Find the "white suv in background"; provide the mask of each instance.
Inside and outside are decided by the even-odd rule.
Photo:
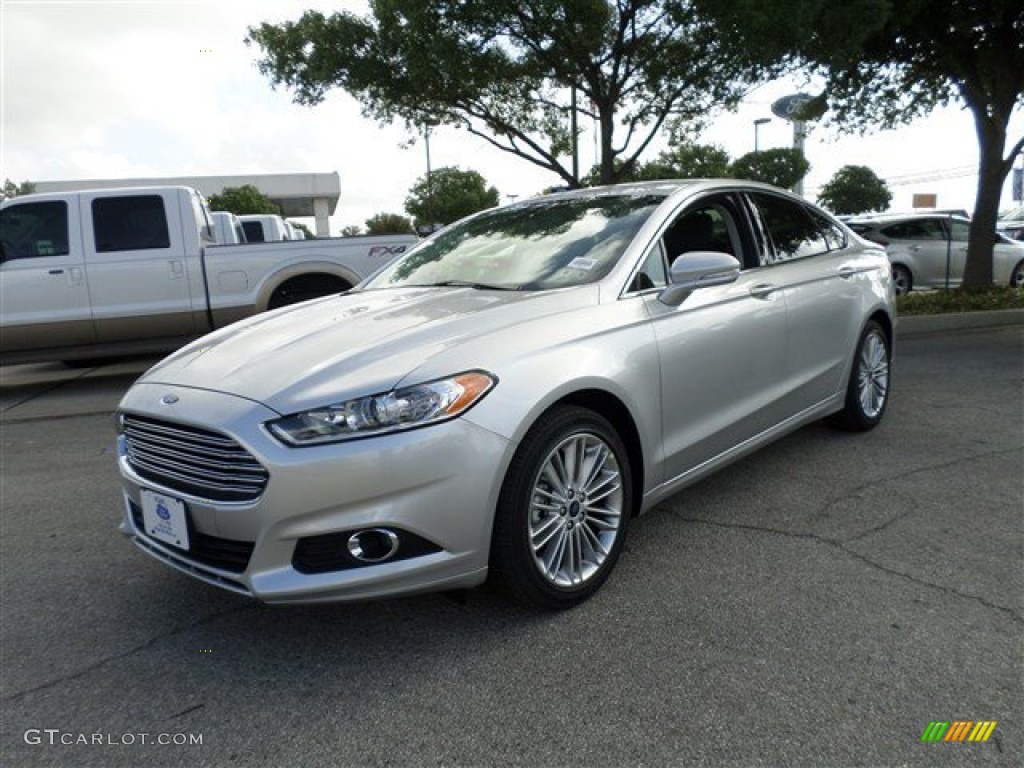
[[[931,214],[903,214],[851,218],[844,223],[858,235],[885,247],[892,266],[894,284],[898,295],[902,295],[915,288],[957,287],[961,284],[965,267],[970,221],[962,216]],[[997,233],[993,255],[993,282],[998,285],[1024,286],[1024,243],[1019,243]]]

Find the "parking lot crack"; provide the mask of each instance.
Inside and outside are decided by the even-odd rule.
[[[205,616],[188,624],[162,632],[135,646],[122,652],[99,660],[85,667],[41,684],[4,697],[4,701],[12,702],[21,700],[29,695],[52,689],[68,682],[82,678],[95,671],[103,668],[113,663],[123,660],[149,648],[164,640],[187,632],[203,625],[236,613],[252,610],[253,605],[238,607]]]
[[[898,577],[915,584],[937,590],[946,594],[975,602],[1004,614],[1017,624],[1024,624],[1024,618],[1015,610],[992,602],[982,597],[947,586],[926,580],[882,564],[847,546],[847,542],[841,540],[807,532],[791,531],[764,526],[736,523],[729,523],[685,516],[669,511],[674,517],[685,522],[700,524],[720,528],[741,530],[821,543],[839,550],[850,557],[872,568],[889,575]],[[891,520],[878,527],[882,528],[896,521]]]

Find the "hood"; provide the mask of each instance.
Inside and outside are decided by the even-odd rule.
[[[405,376],[439,352],[524,322],[572,311],[598,303],[598,287],[592,285],[547,292],[504,292],[466,288],[416,288],[359,292],[321,299],[253,317],[202,338],[151,368],[139,381],[223,392],[253,400],[284,414],[391,389]],[[468,359],[462,371],[479,366]]]

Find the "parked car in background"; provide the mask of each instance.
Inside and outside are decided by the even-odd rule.
[[[247,241],[251,243],[266,242],[276,242],[294,239],[291,235],[291,226],[281,216],[270,214],[246,214],[239,217],[246,235]]]
[[[215,240],[218,245],[234,245],[248,242],[240,218],[233,213],[224,211],[211,212],[211,218],[214,230]]]
[[[962,282],[965,267],[970,221],[960,216],[930,214],[901,214],[857,217],[846,221],[846,225],[859,235],[885,247],[892,266],[894,284],[898,294],[902,295],[916,288],[958,287]],[[995,233],[996,242],[993,253],[993,283],[1000,285],[1024,286],[1024,245]]]
[[[564,608],[584,600],[604,583],[622,550],[630,518],[717,469],[811,421],[829,416],[846,428],[868,431],[882,420],[889,397],[894,314],[890,269],[883,249],[855,237],[832,217],[791,194],[754,182],[706,180],[634,184],[555,194],[483,212],[445,228],[346,294],[300,304],[211,334],[153,367],[129,390],[120,405],[118,451],[124,498],[123,533],[155,559],[213,585],[273,603],[349,600],[472,587],[491,575],[515,597],[535,607]]]
[[[1024,241],[1024,205],[1005,212],[1001,214],[997,222],[997,231],[1011,239],[1020,241]]]
[[[121,355],[170,351],[207,332],[265,310],[348,289],[418,242],[415,236],[362,237],[216,246],[206,201],[191,187],[164,186],[58,192],[20,196],[0,202],[0,364],[53,360],[71,361]]]

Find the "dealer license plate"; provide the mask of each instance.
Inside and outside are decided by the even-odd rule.
[[[180,500],[165,495],[142,489],[140,493],[142,502],[143,520],[146,533],[156,539],[181,549],[189,550],[189,538],[185,504]]]

